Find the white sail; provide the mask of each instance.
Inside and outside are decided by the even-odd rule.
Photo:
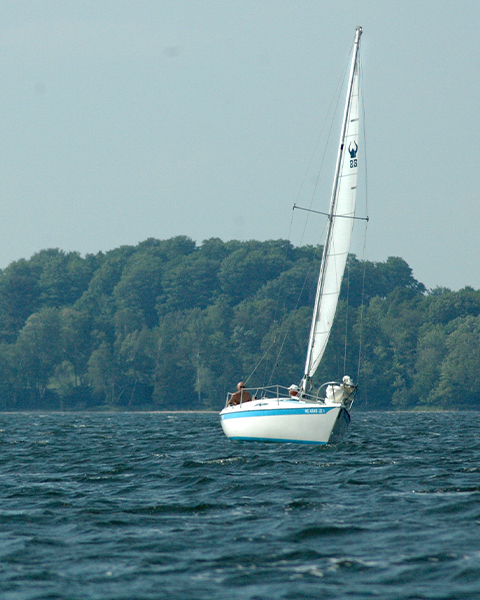
[[[310,335],[305,370],[305,388],[308,380],[313,376],[320,362],[326,347],[335,315],[347,258],[349,251],[355,213],[358,169],[359,143],[359,82],[358,55],[360,38],[362,31],[359,26],[356,32],[350,75],[335,176],[331,199],[328,230],[324,247]]]

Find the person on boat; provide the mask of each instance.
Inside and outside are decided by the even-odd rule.
[[[343,377],[341,384],[337,384],[333,383],[328,385],[326,388],[326,398],[329,402],[340,403],[344,400],[347,400],[353,393],[357,389],[350,377],[347,375]]]
[[[349,398],[355,390],[356,388],[350,376],[346,375],[342,378],[343,383],[344,393],[344,398]]]
[[[243,403],[248,402],[252,400],[251,396],[248,391],[245,390],[245,383],[241,381],[237,385],[237,392],[233,393],[229,401],[228,405],[237,405]]]
[[[293,384],[289,387],[289,395],[292,397],[298,397],[298,395],[299,389],[297,385]]]

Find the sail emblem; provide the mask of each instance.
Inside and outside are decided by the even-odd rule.
[[[356,156],[358,151],[358,147],[357,143],[354,140],[353,143],[356,146],[352,146],[352,143],[351,141],[348,148],[348,151],[350,155],[350,168],[354,168],[357,167],[357,160]]]
[[[355,147],[352,147],[352,143],[350,143],[348,149],[350,156],[352,159],[356,158],[356,155],[358,151],[358,146],[354,140]]]

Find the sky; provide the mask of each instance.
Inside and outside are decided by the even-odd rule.
[[[381,262],[389,256],[403,257],[426,288],[480,288],[480,220],[478,175],[480,158],[480,0],[170,0],[75,0],[2,0],[0,7],[0,268],[48,247],[91,254],[153,238],[163,239],[186,234],[199,244],[205,239],[289,239],[294,245],[323,243],[324,218],[291,209],[294,203],[325,211],[328,207],[344,99],[342,87],[357,24],[363,27],[361,50],[366,166],[360,181],[358,214],[370,216],[365,243],[363,225],[358,224],[353,249],[358,257]]]

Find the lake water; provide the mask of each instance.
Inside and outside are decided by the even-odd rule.
[[[336,447],[310,447],[290,445],[233,444],[224,437],[216,414],[0,414],[0,596],[1,600],[54,599],[140,600],[145,599],[336,599],[480,599],[480,413],[354,413],[347,440]]]

